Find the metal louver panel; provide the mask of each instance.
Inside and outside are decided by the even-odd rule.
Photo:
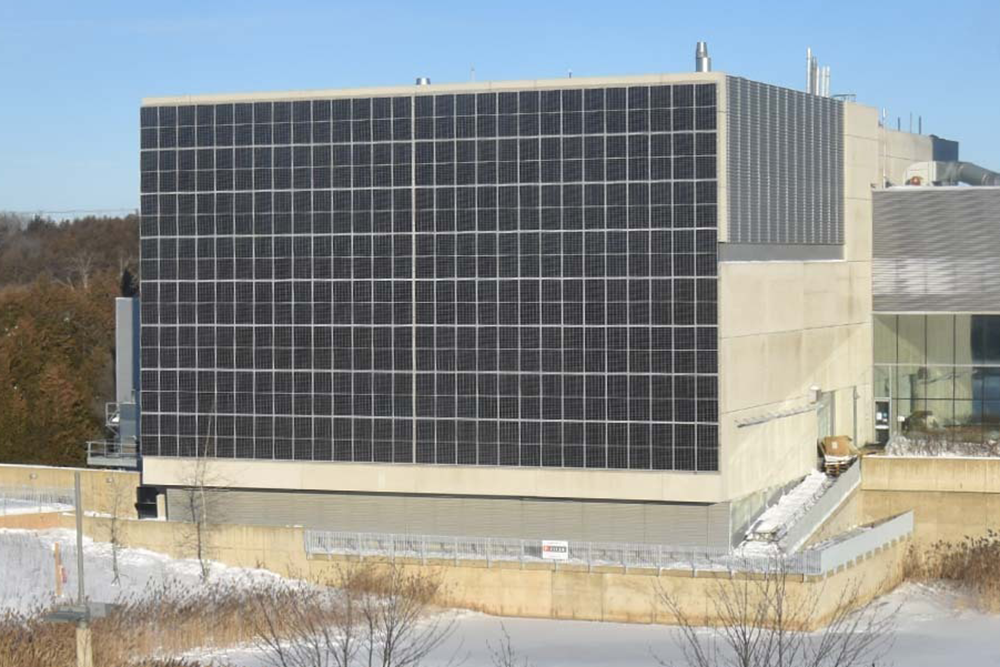
[[[727,165],[729,208],[728,243],[833,245],[843,243],[843,107],[839,101],[730,76],[727,80]]]
[[[1000,312],[1000,273],[997,259],[1000,255],[1000,188],[903,188],[874,192],[873,285],[873,308],[880,312]]]
[[[293,525],[326,530],[441,535],[652,543],[685,546],[729,547],[729,502],[712,505],[651,503],[596,502],[592,501],[470,497],[242,491],[220,491],[208,490],[209,522],[256,525]],[[167,492],[168,516],[173,520],[184,520],[190,516],[184,489],[170,488]]]

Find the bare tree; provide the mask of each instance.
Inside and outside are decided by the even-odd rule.
[[[674,617],[679,629],[677,639],[688,667],[714,667],[719,664],[737,667],[857,667],[879,665],[891,647],[897,609],[887,609],[877,601],[877,596],[868,599],[859,582],[852,582],[837,591],[828,591],[824,583],[809,591],[802,587],[789,588],[790,577],[783,560],[775,559],[765,570],[717,580],[708,595],[709,613],[715,617],[715,624],[707,630],[699,628],[679,601],[662,584],[658,584],[656,597]],[[823,602],[834,600],[826,625],[816,632],[807,632],[823,612]],[[672,664],[658,658],[661,665]]]
[[[133,515],[129,510],[132,504],[135,486],[130,481],[127,475],[119,473],[111,473],[106,479],[109,489],[108,511],[109,509],[108,528],[109,543],[111,547],[113,579],[113,585],[119,585],[120,581],[119,556],[122,545],[122,520],[127,515]]]
[[[222,522],[222,495],[229,482],[218,472],[213,464],[215,451],[214,414],[209,420],[207,431],[204,438],[196,441],[194,455],[182,474],[182,488],[179,492],[181,497],[183,523],[179,535],[183,547],[198,560],[202,582],[208,581],[211,565],[208,552],[208,538],[212,525]]]
[[[501,637],[496,646],[489,643],[487,645],[490,655],[491,662],[494,667],[532,667],[527,658],[519,655],[514,648],[511,638],[503,623],[501,623]]]
[[[96,262],[95,256],[91,253],[87,251],[80,251],[71,258],[69,264],[69,284],[72,285],[74,276],[78,277],[80,286],[86,291],[89,287],[89,283],[90,277],[94,270]]]
[[[297,583],[286,588],[260,587],[250,597],[251,610],[249,614],[257,644],[273,664],[280,667],[419,667],[453,635],[454,616],[435,607],[441,591],[440,579],[436,576],[408,571],[401,565],[390,563],[344,566],[324,587]]]

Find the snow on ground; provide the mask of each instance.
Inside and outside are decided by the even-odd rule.
[[[66,580],[63,586],[64,596],[75,596],[77,591],[75,533],[65,529],[39,531],[0,529],[0,613],[8,610],[27,612],[54,602],[56,588],[55,575],[54,544],[59,543]],[[167,556],[147,550],[124,548],[119,551],[120,583],[113,584],[111,545],[84,538],[86,595],[93,601],[112,602],[125,597],[143,595],[154,587],[164,585],[192,587],[200,584],[200,564],[194,559],[172,559]],[[262,570],[229,567],[213,562],[210,571],[210,581],[222,583],[248,577],[278,580],[278,575]]]
[[[668,664],[685,665],[676,629],[666,626],[494,617],[477,613],[461,613],[456,618],[456,632],[427,662],[428,667],[449,664],[454,657],[464,658],[463,667],[493,667],[488,644],[496,646],[502,635],[501,625],[510,636],[513,648],[534,667],[593,667],[614,665],[656,667],[658,658]],[[1000,616],[990,616],[971,610],[962,596],[944,588],[906,584],[881,600],[881,607],[887,614],[898,608],[897,633],[884,663],[904,667],[937,667],[948,664],[960,664],[964,667],[1000,665]],[[216,664],[237,667],[271,667],[258,650],[231,650],[206,656]]]
[[[777,542],[786,534],[787,530],[813,506],[834,481],[823,472],[813,471],[791,490],[782,495],[779,501],[764,511],[751,527],[746,538],[737,550],[744,555],[775,555],[779,552]]]
[[[511,636],[514,648],[536,667],[627,665],[656,666],[654,655],[682,666],[682,655],[676,641],[676,629],[660,626],[509,618],[505,619],[469,612],[456,614],[456,632],[427,665],[444,665],[454,656],[466,657],[463,667],[492,667],[488,643],[496,644],[501,635],[501,622]],[[1000,616],[989,616],[973,610],[963,596],[943,587],[907,584],[881,600],[883,610],[899,609],[896,638],[888,659],[890,664],[911,667],[928,667],[954,663],[969,667],[1000,664]],[[63,590],[75,591],[75,535],[69,530],[40,531],[0,530],[0,612],[11,609],[25,610],[35,603],[51,601],[54,590],[52,546],[58,541],[69,578]],[[200,568],[195,560],[175,560],[147,550],[123,549],[121,553],[122,584],[112,585],[110,545],[84,541],[88,596],[96,601],[113,601],[120,595],[141,594],[151,584],[167,583],[198,586]],[[265,667],[268,663],[257,650],[238,649],[202,655],[213,664],[243,667]],[[247,577],[278,578],[271,573],[212,564],[212,581],[243,580]]]

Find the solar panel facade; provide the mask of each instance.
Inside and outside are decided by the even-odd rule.
[[[718,470],[716,83],[429,94],[141,108],[142,448],[145,455],[360,462],[708,471]]]

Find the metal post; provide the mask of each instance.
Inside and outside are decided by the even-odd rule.
[[[81,475],[79,471],[74,472],[74,484],[76,531],[77,563],[78,595],[78,604],[83,605],[85,601],[84,563],[83,540],[83,512],[81,488]]]
[[[454,563],[456,567],[458,564],[458,539],[456,536],[454,539]]]
[[[520,541],[520,552],[519,556],[520,568],[523,569],[524,565],[524,541],[522,538]]]

